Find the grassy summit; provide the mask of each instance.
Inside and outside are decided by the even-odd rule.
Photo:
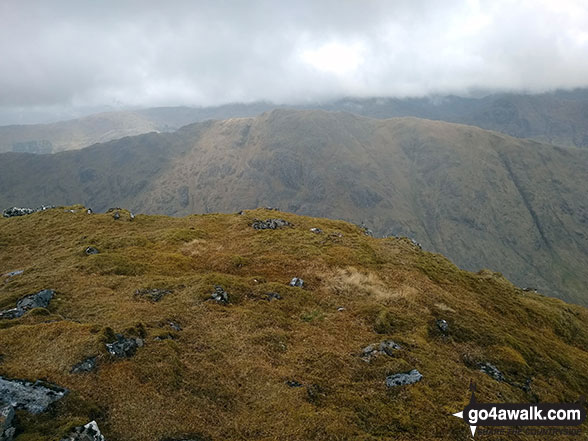
[[[575,401],[588,390],[588,309],[518,289],[500,275],[487,270],[476,274],[461,270],[442,256],[424,252],[404,238],[374,239],[352,224],[261,209],[228,215],[209,214],[179,218],[138,215],[132,222],[124,209],[118,221],[110,214],[87,215],[79,205],[75,214],[61,208],[16,218],[0,219],[0,274],[22,269],[24,274],[0,277],[0,310],[12,308],[20,298],[47,288],[57,292],[48,307],[29,310],[22,318],[0,320],[0,375],[6,378],[42,379],[70,389],[70,393],[40,416],[17,411],[18,441],[57,440],[71,428],[95,419],[107,440],[142,441],[172,439],[234,440],[362,440],[469,439],[467,425],[450,414],[462,410],[469,399],[468,386],[471,379],[478,384],[478,400],[492,402]],[[132,357],[120,359],[107,353],[105,343],[112,342],[114,333],[145,339]],[[386,376],[416,369],[424,376],[417,384],[387,388]],[[392,340],[401,347],[390,355],[382,353],[365,362],[361,352],[367,345]],[[293,225],[273,230],[255,230],[251,225],[256,219],[282,218]],[[73,366],[96,355],[97,369],[87,373],[70,373]],[[487,362],[499,368],[507,381],[498,381],[479,370]],[[228,305],[209,299],[219,285],[229,296]],[[288,286],[294,276],[304,279],[303,288]],[[449,324],[445,333],[436,322],[443,319]],[[87,255],[86,248],[95,247],[100,253]]]

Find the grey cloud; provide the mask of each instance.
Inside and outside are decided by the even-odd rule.
[[[136,106],[169,105],[211,105],[237,101],[299,102],[348,95],[370,96],[385,95],[403,96],[436,93],[465,93],[472,89],[543,91],[549,89],[587,86],[588,72],[588,12],[582,0],[538,1],[310,1],[225,1],[205,2],[183,1],[40,1],[4,0],[0,5],[0,113],[13,109],[123,105]]]

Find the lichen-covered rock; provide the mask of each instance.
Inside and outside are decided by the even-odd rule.
[[[302,288],[304,284],[304,280],[300,278],[295,277],[290,281],[289,285],[293,287],[298,287]]]
[[[14,417],[14,408],[10,405],[6,405],[4,406],[0,406],[0,441],[12,441],[15,431],[15,427],[12,425]]]
[[[61,441],[105,441],[104,437],[101,433],[96,422],[92,421],[84,426],[75,427],[72,431],[67,437],[62,439]]]
[[[126,338],[120,334],[116,334],[115,336],[117,340],[115,342],[106,344],[106,348],[111,355],[121,358],[125,358],[133,356],[138,348],[143,346],[143,340],[140,338],[136,338],[132,337]]]
[[[34,383],[23,380],[12,380],[6,379],[0,376],[0,403],[11,405],[16,409],[23,409],[33,414],[38,414],[45,411],[49,405],[67,395],[68,390],[59,386],[38,381]]]
[[[172,290],[160,289],[155,288],[151,289],[144,289],[135,291],[135,295],[141,297],[146,298],[154,302],[160,301],[164,296],[173,292]]]
[[[98,357],[94,356],[93,357],[89,357],[77,364],[71,369],[71,373],[79,373],[90,372],[94,370],[95,370],[97,363],[97,358]]]
[[[221,303],[225,304],[229,303],[229,295],[222,287],[217,285],[214,290],[214,291],[211,295],[211,299],[219,303]]]
[[[505,381],[505,378],[501,371],[494,365],[490,363],[486,362],[479,365],[480,371],[485,373],[493,378],[497,381]]]
[[[49,304],[55,293],[55,291],[50,289],[46,289],[27,296],[18,301],[16,307],[8,310],[0,311],[0,319],[12,319],[20,317],[24,315],[26,311],[35,308],[46,308]]]
[[[389,376],[386,379],[386,385],[389,387],[393,387],[413,384],[420,381],[423,377],[421,373],[418,370],[414,369],[410,371],[405,373],[400,373]]]
[[[292,226],[291,222],[281,219],[273,219],[261,220],[257,219],[252,222],[252,227],[257,230],[271,229],[274,230],[280,228]]]
[[[369,362],[374,358],[380,355],[384,354],[390,356],[392,356],[394,352],[401,349],[401,346],[391,340],[387,340],[382,342],[378,344],[371,344],[363,348],[362,352],[361,357],[364,361]]]

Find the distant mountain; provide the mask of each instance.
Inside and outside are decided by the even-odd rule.
[[[151,132],[173,131],[185,125],[210,119],[219,120],[230,118],[255,116],[276,108],[307,109],[320,109],[332,111],[344,111],[379,119],[408,116],[466,124],[500,132],[516,137],[533,139],[541,142],[562,146],[588,147],[588,88],[533,95],[515,94],[495,94],[480,98],[467,98],[455,96],[399,99],[395,98],[348,98],[331,102],[293,106],[280,106],[265,102],[245,104],[230,104],[214,107],[162,107],[130,111],[108,112],[68,121],[48,124],[0,126],[0,152],[53,153],[66,150],[80,149],[96,143]]]
[[[468,126],[413,118],[372,119],[345,113],[318,111],[276,110],[254,118],[237,118],[189,125],[173,133],[154,133],[126,138],[81,150],[50,155],[6,153],[0,156],[0,206],[82,203],[102,212],[112,206],[126,207],[137,212],[182,215],[193,213],[228,212],[268,205],[299,213],[367,223],[378,235],[402,235],[414,238],[427,249],[443,253],[465,269],[491,268],[502,272],[515,283],[579,303],[588,304],[588,200],[585,195],[588,172],[588,150],[554,147]]]

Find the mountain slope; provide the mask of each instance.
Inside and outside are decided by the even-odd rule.
[[[121,209],[119,221],[110,214],[87,215],[83,206],[59,208],[26,216],[0,220],[0,273],[21,269],[23,274],[3,277],[0,286],[0,309],[12,308],[21,297],[48,288],[56,291],[48,307],[34,309],[15,319],[0,319],[0,375],[5,378],[48,381],[70,390],[68,395],[37,416],[17,409],[15,441],[60,439],[73,427],[95,420],[108,441],[206,440],[332,440],[337,439],[386,440],[471,439],[465,422],[450,415],[468,404],[470,379],[477,383],[479,402],[573,402],[588,388],[588,310],[516,288],[498,274],[487,271],[475,274],[460,270],[443,257],[422,251],[405,239],[373,239],[353,225],[338,221],[303,217],[271,210],[246,211],[243,215],[205,215],[180,218],[140,215],[130,222],[129,213]],[[105,343],[112,342],[116,332],[145,342],[126,358],[108,354]],[[385,377],[416,369],[424,376],[417,383],[399,387],[386,387]],[[282,218],[292,225],[274,230],[254,230],[255,219]],[[365,347],[392,340],[401,347],[377,355]],[[97,364],[87,372],[71,373],[72,367],[92,356]],[[227,305],[210,299],[217,286],[229,295]],[[502,372],[498,380],[480,370],[490,363]],[[292,276],[304,279],[303,288],[288,286]],[[509,438],[519,440],[535,439],[521,435]],[[95,246],[97,255],[84,251]]]
[[[580,149],[564,149],[516,139],[471,127],[409,118],[383,120],[369,119],[342,113],[284,110],[267,113],[257,118],[245,118],[195,124],[170,134],[151,134],[115,141],[79,151],[48,156],[4,154],[0,165],[0,206],[66,204],[81,202],[101,212],[111,206],[126,206],[138,212],[180,215],[195,212],[230,212],[267,205],[276,206],[295,212],[367,223],[378,235],[401,235],[415,238],[428,249],[444,253],[462,267],[474,270],[486,267],[503,272],[511,281],[583,304],[588,301],[585,288],[588,281],[588,204],[585,197],[585,180],[588,175],[588,152]]]

